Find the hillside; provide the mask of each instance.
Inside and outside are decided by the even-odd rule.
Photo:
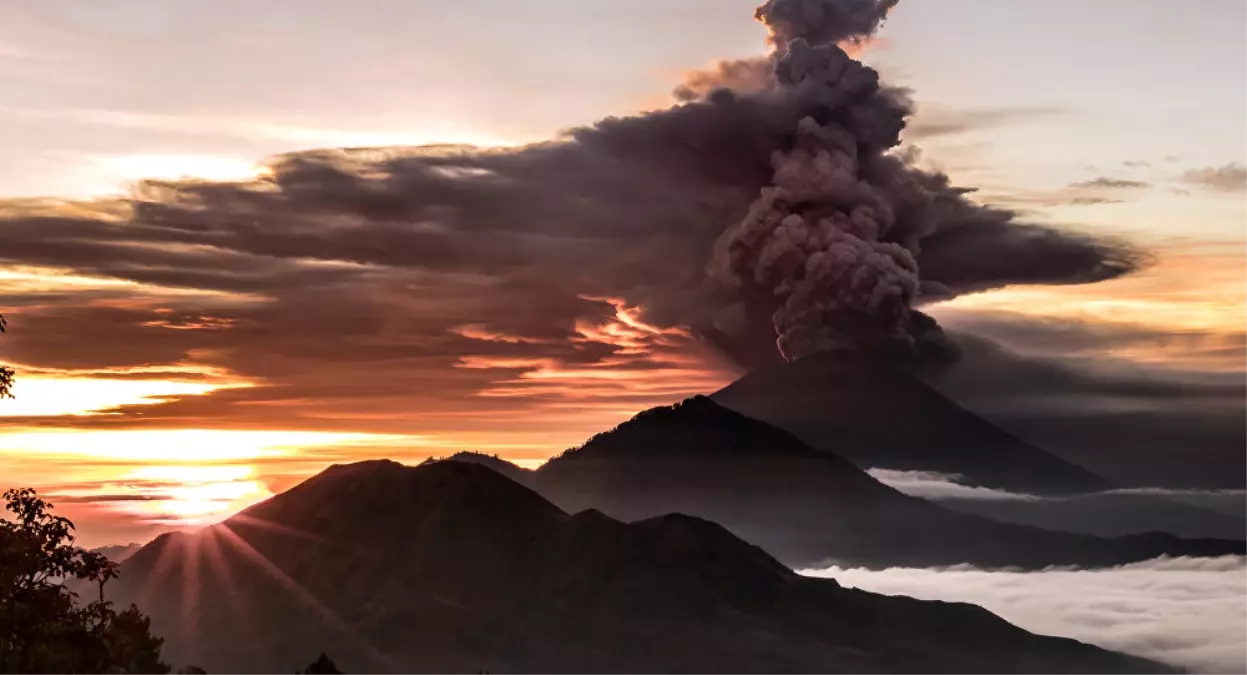
[[[626,524],[592,510],[569,516],[528,489],[484,467],[449,460],[414,468],[383,461],[337,466],[214,527],[189,535],[163,535],[124,563],[112,600],[137,602],[152,616],[154,630],[166,638],[166,661],[201,664],[211,672],[289,672],[324,650],[348,672],[1164,672],[1161,665],[1068,640],[1032,635],[975,606],[880,596],[797,575],[763,552],[709,522],[675,514]]]
[[[970,563],[982,566],[1040,568],[1050,565],[1110,566],[1167,555],[1215,555],[1244,552],[1243,541],[1186,540],[1158,532],[1110,539],[1005,523],[947,510],[933,503],[898,493],[834,454],[813,449],[788,432],[736,413],[701,396],[673,406],[651,409],[526,474],[525,482],[566,511],[595,508],[626,521],[677,512],[713,520],[792,566],[818,565],[828,561],[867,566],[922,566]]]

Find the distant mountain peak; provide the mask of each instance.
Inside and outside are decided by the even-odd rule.
[[[817,449],[836,453],[863,468],[934,471],[960,475],[973,484],[1039,494],[1056,494],[1104,490],[1112,487],[1108,480],[1033,446],[966,410],[922,381],[910,369],[886,359],[852,352],[822,352],[788,363],[753,371],[713,395],[714,402],[792,432]]]
[[[516,525],[531,521],[538,524],[563,516],[562,512],[528,488],[482,465],[456,461],[441,461],[410,466],[387,460],[370,460],[349,464],[332,466],[284,493],[244,510],[237,519],[243,526],[250,519],[283,523],[313,535],[347,539],[368,537],[370,531],[387,529],[428,534],[435,530],[453,525],[471,528],[475,521],[499,522],[496,513],[504,513]]]
[[[597,434],[582,445],[567,451],[550,463],[568,460],[642,458],[646,457],[687,458],[710,456],[753,456],[820,455],[839,462],[834,456],[818,453],[787,431],[749,417],[717,403],[709,397],[698,395],[668,406],[660,406],[643,411],[611,430]]]

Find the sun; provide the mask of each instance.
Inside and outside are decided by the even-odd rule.
[[[218,465],[204,466],[185,465],[181,466],[148,466],[135,469],[126,478],[150,499],[125,502],[122,508],[151,522],[157,522],[176,527],[196,527],[216,523],[251,505],[272,496],[272,492],[258,478],[254,467],[247,465]]]

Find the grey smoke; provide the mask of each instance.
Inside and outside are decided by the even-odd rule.
[[[716,90],[726,90],[746,94],[757,94],[774,88],[774,66],[770,58],[764,57],[720,61],[713,69],[705,71],[694,71],[686,76],[684,82],[673,91],[673,97],[682,102],[689,102],[704,98]]]
[[[864,0],[770,0],[755,15],[772,30],[775,86],[759,95],[787,102],[798,118],[787,143],[771,155],[772,176],[741,222],[724,234],[717,247],[715,272],[727,285],[751,290],[754,297],[771,297],[779,350],[789,360],[822,350],[882,345],[910,352],[945,345],[930,321],[915,320],[913,308],[924,288],[918,258],[923,240],[939,234],[953,238],[976,227],[1001,228],[1022,239],[1030,228],[1038,238],[1056,235],[1046,228],[1011,227],[1012,213],[975,205],[942,177],[922,172],[894,152],[913,107],[904,92],[881,85],[877,72],[850,57],[838,43],[868,40],[896,3]],[[741,80],[738,70],[749,74],[748,85],[756,91],[756,64],[732,64],[721,69],[725,84]],[[1094,277],[1113,276],[1131,267],[1134,261],[1123,259]],[[956,292],[944,284],[929,282],[924,289],[937,298]]]
[[[883,570],[832,567],[801,572],[810,576],[831,577],[843,585],[875,592],[906,595],[926,599],[975,603],[1032,632],[1073,638],[1115,650],[1159,660],[1197,672],[1247,673],[1247,560],[1239,555],[1216,558],[1164,558],[1104,570],[1053,569],[1035,572],[983,571],[966,565],[943,569],[892,568]]]
[[[857,43],[867,39],[877,30],[888,14],[897,4],[899,0],[770,0],[756,10],[755,17],[767,25],[772,31],[772,41],[780,50],[793,40],[802,39],[812,44]]]

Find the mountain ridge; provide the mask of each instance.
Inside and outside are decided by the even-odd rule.
[[[795,568],[833,561],[867,567],[948,565],[966,563],[988,568],[1017,567],[1037,569],[1052,565],[1112,566],[1167,555],[1217,555],[1243,552],[1247,543],[1212,539],[1185,540],[1163,533],[1145,533],[1109,539],[995,521],[981,516],[953,512],[883,485],[844,459],[806,445],[792,433],[734,412],[706,397],[693,397],[683,402],[646,411],[551,460],[534,472],[512,467],[510,474],[568,512],[595,507],[620,520],[632,521],[675,511],[713,520]],[[473,461],[473,456],[460,454],[459,461]]]
[[[690,516],[668,514],[628,524],[589,509],[571,516],[491,468],[447,460],[410,468],[381,462],[329,470],[199,533],[162,536],[127,561],[109,596],[116,602],[139,601],[166,642],[166,660],[201,664],[214,672],[282,671],[326,651],[348,671],[423,672],[836,672],[1170,672],[1166,666],[1064,639],[1032,635],[975,606],[876,595],[801,576],[714,523]],[[377,520],[384,529],[357,522],[361,513]],[[341,506],[341,518],[325,512]]]

